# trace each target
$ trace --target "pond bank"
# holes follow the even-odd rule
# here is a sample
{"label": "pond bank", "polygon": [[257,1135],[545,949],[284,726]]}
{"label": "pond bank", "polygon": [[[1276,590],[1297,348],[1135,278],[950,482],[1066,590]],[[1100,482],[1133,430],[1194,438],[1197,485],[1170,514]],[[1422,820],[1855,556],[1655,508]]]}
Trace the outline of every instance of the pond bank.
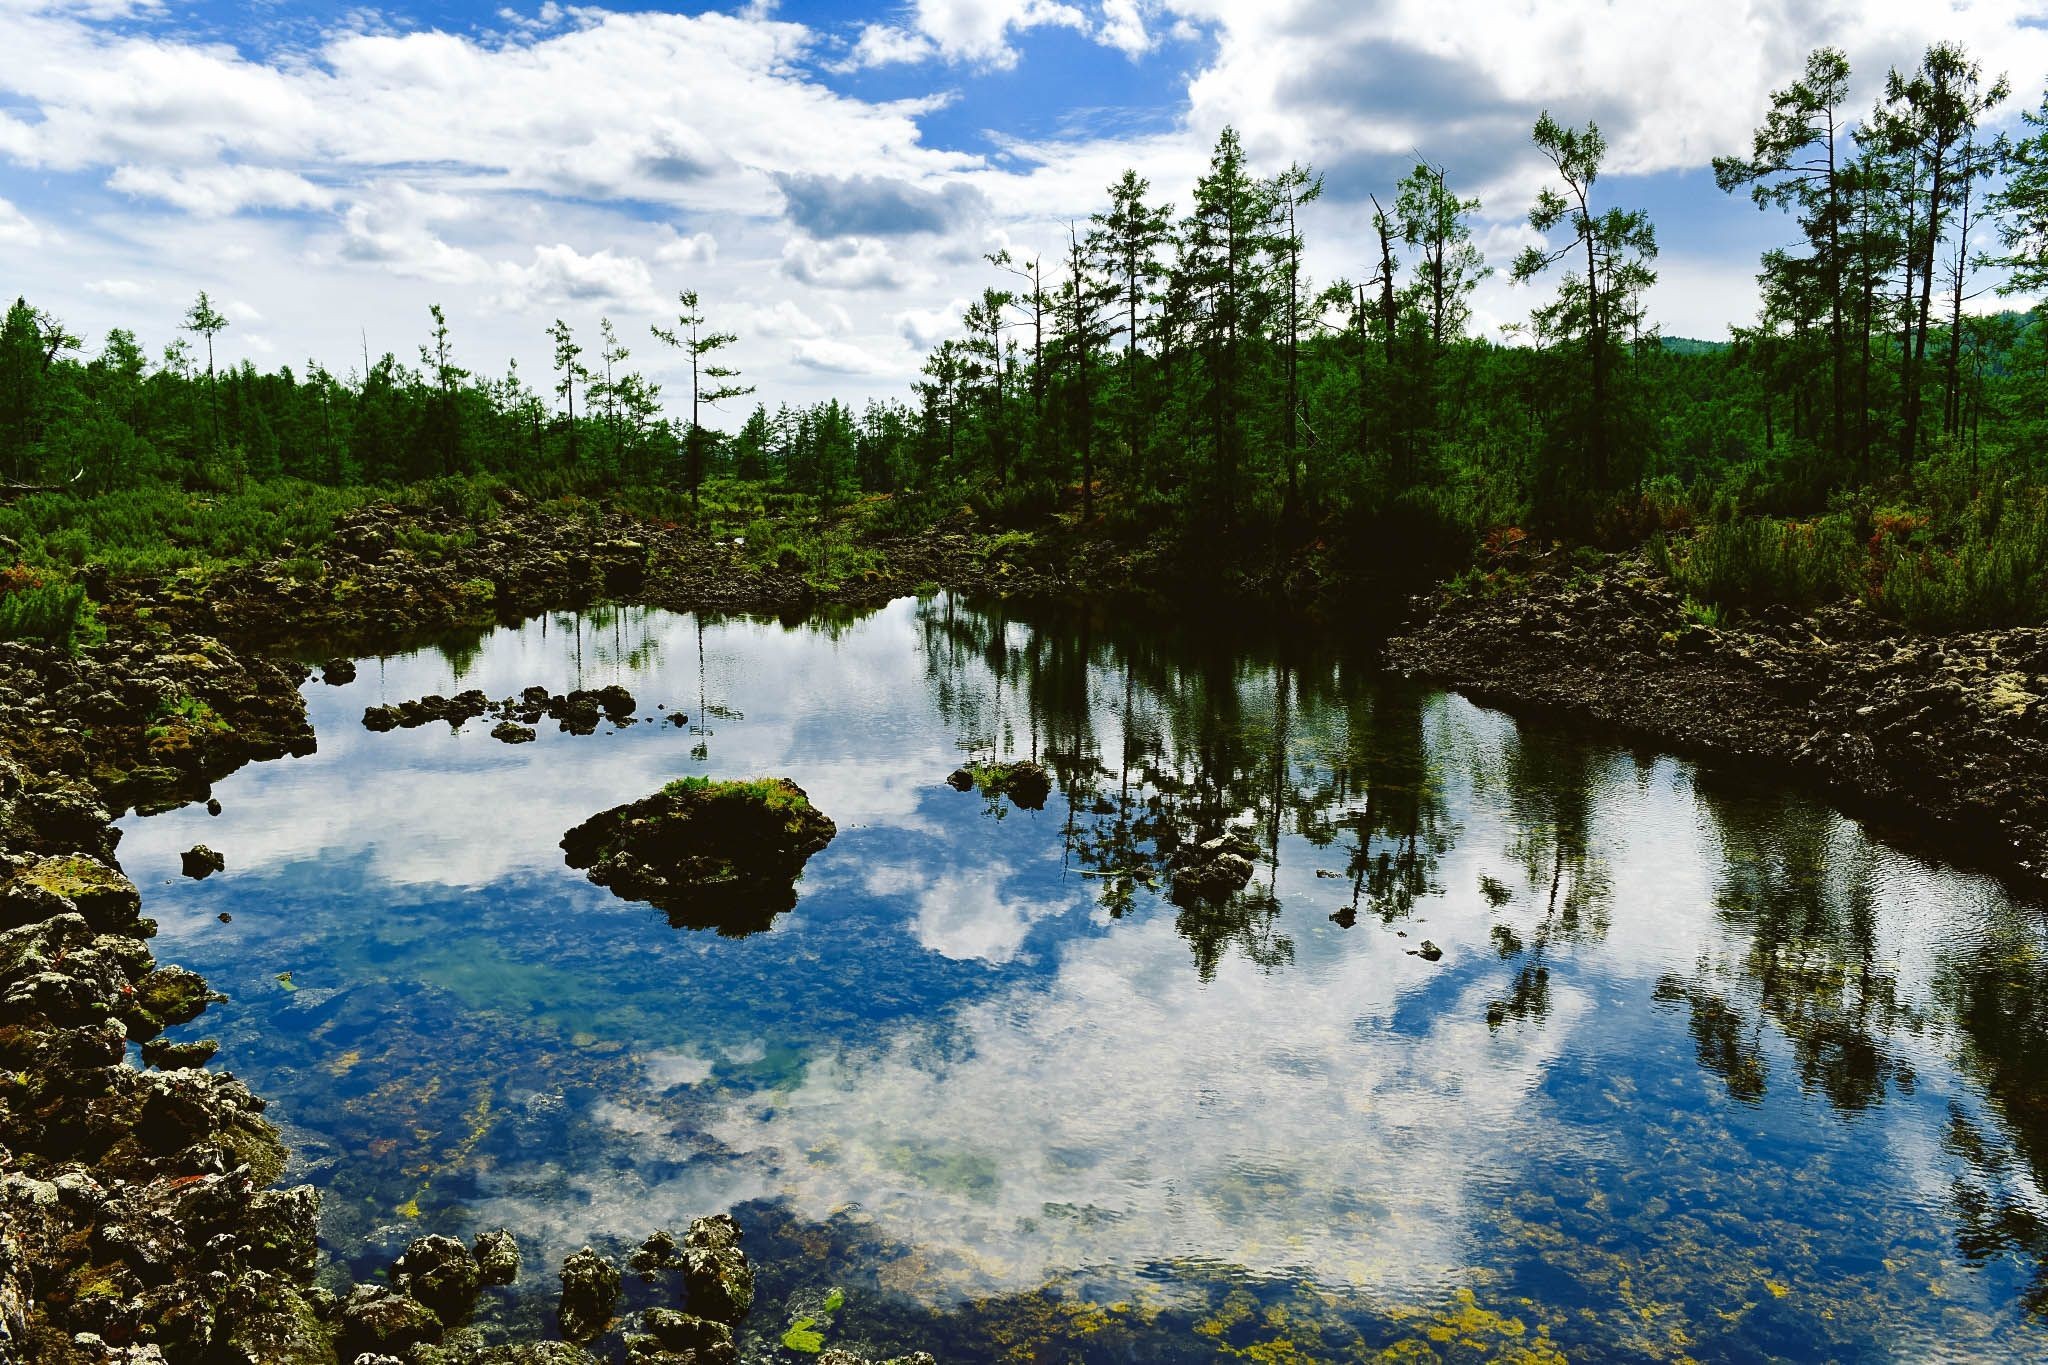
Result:
{"label": "pond bank", "polygon": [[[138,894],[119,870],[111,821],[120,809],[204,800],[212,782],[245,763],[311,749],[299,665],[272,658],[309,640],[356,644],[459,628],[607,598],[675,608],[782,613],[871,606],[926,586],[1023,595],[1141,592],[1151,568],[1106,545],[1050,562],[963,531],[888,543],[873,571],[823,591],[797,566],[757,566],[738,546],[600,511],[568,524],[511,503],[502,516],[444,555],[416,553],[422,535],[454,538],[464,525],[446,514],[368,507],[344,524],[313,582],[271,563],[211,577],[97,584],[108,639],[73,656],[27,645],[0,646],[0,1051],[5,1051],[0,1110],[0,1328],[34,1360],[331,1360],[342,1305],[313,1289],[317,1208],[309,1190],[274,1190],[284,1151],[257,1098],[225,1072],[123,1065],[127,1045],[205,1008],[204,983],[152,960]],[[1388,650],[1396,665],[1512,708],[1541,708],[1641,734],[1664,746],[1771,765],[1823,781],[1841,804],[1941,825],[1987,860],[2010,842],[2002,867],[2037,880],[2048,865],[2048,721],[2042,707],[2048,638],[2041,630],[1916,640],[1857,609],[1833,608],[1718,630],[1688,621],[1683,604],[1637,562],[1621,558],[1596,570],[1518,561],[1512,591],[1436,601]],[[512,1356],[412,1349],[415,1360],[584,1360],[553,1343]]]}
{"label": "pond bank", "polygon": [[1635,554],[1590,569],[1567,561],[1505,561],[1498,576],[1507,587],[1434,597],[1386,650],[1393,666],[1508,710],[1565,718],[1707,758],[1765,769],[1821,788],[1834,803],[1931,852],[1986,866],[2038,891],[2048,879],[2048,629],[2018,628],[1934,637],[1915,635],[1854,603],[1825,606],[1804,614],[1779,606],[1735,623],[1709,624]]}

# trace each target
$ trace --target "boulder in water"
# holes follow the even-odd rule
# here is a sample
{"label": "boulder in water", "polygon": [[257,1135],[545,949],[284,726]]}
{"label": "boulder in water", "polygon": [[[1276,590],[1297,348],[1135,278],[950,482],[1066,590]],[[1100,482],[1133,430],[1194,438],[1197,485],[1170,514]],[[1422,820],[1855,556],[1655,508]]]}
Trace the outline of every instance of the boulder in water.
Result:
{"label": "boulder in water", "polygon": [[726,781],[684,777],[645,799],[599,813],[566,833],[561,842],[569,866],[586,869],[591,880],[625,899],[645,901],[667,911],[677,927],[714,927],[731,937],[759,931],[796,902],[795,884],[809,858],[836,836],[836,825],[813,806],[802,789],[785,778]]}

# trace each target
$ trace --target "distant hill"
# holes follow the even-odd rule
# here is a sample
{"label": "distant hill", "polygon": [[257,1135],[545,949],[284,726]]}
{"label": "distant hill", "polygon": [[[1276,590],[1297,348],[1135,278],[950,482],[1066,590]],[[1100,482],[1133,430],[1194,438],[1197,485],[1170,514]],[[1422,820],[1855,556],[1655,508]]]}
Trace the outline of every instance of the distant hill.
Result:
{"label": "distant hill", "polygon": [[1674,354],[1693,356],[1713,354],[1728,350],[1730,343],[1723,341],[1713,341],[1666,336],[1661,338],[1663,349]]}

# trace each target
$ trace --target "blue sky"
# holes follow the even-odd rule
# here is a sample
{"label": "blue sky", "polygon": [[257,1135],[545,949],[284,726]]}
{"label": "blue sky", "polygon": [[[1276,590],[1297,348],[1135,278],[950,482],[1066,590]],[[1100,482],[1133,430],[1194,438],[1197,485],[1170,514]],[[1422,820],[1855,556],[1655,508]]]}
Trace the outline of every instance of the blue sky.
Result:
{"label": "blue sky", "polygon": [[[545,372],[544,327],[560,316],[592,339],[606,317],[658,380],[678,373],[648,338],[678,289],[691,287],[742,340],[737,357],[768,401],[898,394],[968,300],[993,283],[986,252],[1050,253],[1126,165],[1139,167],[1160,197],[1183,205],[1220,128],[1237,125],[1260,170],[1303,159],[1328,172],[1330,192],[1309,218],[1310,267],[1322,280],[1363,270],[1371,192],[1384,196],[1419,148],[1483,203],[1477,240],[1501,268],[1530,236],[1524,215],[1544,171],[1527,138],[1537,112],[1600,121],[1612,148],[1604,202],[1649,209],[1664,249],[1651,312],[1671,334],[1719,336],[1754,312],[1757,252],[1793,238],[1790,222],[1713,189],[1710,157],[1742,149],[1769,96],[1823,42],[1845,48],[1857,72],[1852,111],[1869,106],[1889,65],[1909,66],[1931,40],[1960,40],[2016,85],[2005,121],[2039,100],[2048,66],[2047,0],[1672,0],[1617,8],[1597,0],[1465,0],[1452,26],[1425,0],[920,0],[890,4],[800,0],[707,7],[626,0],[591,6],[422,0],[381,7],[255,0],[0,0],[0,285],[56,312],[95,345],[108,326],[127,325],[161,348],[197,289],[226,303],[230,357],[345,367],[368,345],[410,357],[424,335],[427,304],[444,304],[467,363],[492,374],[516,357],[530,379]],[[1480,288],[1474,323],[1490,332],[1525,317],[1541,295],[1508,285],[1503,272]]]}

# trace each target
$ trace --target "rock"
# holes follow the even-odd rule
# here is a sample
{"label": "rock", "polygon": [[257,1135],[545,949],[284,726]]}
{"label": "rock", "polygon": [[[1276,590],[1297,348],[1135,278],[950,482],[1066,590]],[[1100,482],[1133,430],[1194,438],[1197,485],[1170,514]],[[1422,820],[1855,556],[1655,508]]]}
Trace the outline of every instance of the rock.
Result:
{"label": "rock", "polygon": [[648,1284],[657,1283],[664,1271],[681,1268],[683,1264],[682,1247],[672,1232],[664,1229],[654,1232],[628,1256],[627,1267]]}
{"label": "rock", "polygon": [[809,858],[836,836],[836,825],[811,804],[802,789],[786,779],[729,782],[685,777],[643,800],[602,812],[567,832],[560,843],[569,866],[587,869],[590,880],[626,899],[646,901],[668,912],[677,927],[713,927],[732,937],[762,930],[796,902],[795,884]]}
{"label": "rock", "polygon": [[742,1233],[736,1221],[724,1213],[694,1220],[683,1241],[683,1277],[687,1306],[692,1314],[728,1324],[737,1324],[751,1309],[754,1291],[754,1276],[744,1252],[738,1248]]}
{"label": "rock", "polygon": [[1428,962],[1435,962],[1441,959],[1443,955],[1442,950],[1430,940],[1425,939],[1418,949],[1409,950],[1409,955],[1419,957]]}
{"label": "rock", "polygon": [[948,785],[959,791],[978,789],[990,797],[1007,797],[1017,809],[1042,810],[1053,786],[1051,776],[1041,764],[1026,760],[1005,763],[978,763],[957,770],[947,778]]}
{"label": "rock", "polygon": [[586,1246],[568,1258],[561,1269],[561,1291],[559,1305],[560,1326],[564,1337],[573,1342],[589,1341],[604,1333],[610,1326],[621,1292],[621,1275],[617,1268]]}
{"label": "rock", "polygon": [[224,855],[204,845],[195,845],[181,855],[181,868],[184,876],[197,880],[202,880],[216,872],[224,870],[225,864]]}
{"label": "rock", "polygon": [[684,1358],[692,1358],[704,1365],[732,1365],[738,1358],[731,1326],[723,1322],[662,1308],[653,1308],[646,1312],[643,1319],[646,1332],[662,1350]]}
{"label": "rock", "polygon": [[1358,917],[1356,907],[1346,906],[1328,916],[1329,920],[1335,923],[1341,928],[1350,929],[1356,925]]}
{"label": "rock", "polygon": [[480,1268],[468,1249],[455,1239],[437,1234],[414,1239],[392,1268],[392,1288],[427,1306],[445,1327],[455,1327],[467,1321],[475,1307],[482,1282]]}
{"label": "rock", "polygon": [[209,798],[206,802],[204,807],[209,816],[219,816],[222,811],[222,803],[216,798]]}
{"label": "rock", "polygon": [[1253,874],[1255,846],[1241,834],[1230,833],[1177,849],[1172,858],[1173,880],[1171,898],[1178,904],[1220,901],[1233,895],[1244,887]]}
{"label": "rock", "polygon": [[320,669],[323,682],[331,686],[342,686],[354,681],[357,676],[357,669],[354,662],[344,657],[338,657],[329,660],[322,664]]}
{"label": "rock", "polygon": [[379,1286],[358,1286],[351,1292],[340,1311],[339,1341],[344,1359],[354,1359],[363,1354],[404,1354],[411,1346],[439,1341],[444,1325],[429,1308],[410,1297]]}
{"label": "rock", "polygon": [[507,744],[520,744],[534,741],[537,737],[537,731],[533,728],[510,721],[502,721],[490,731],[491,736]]}
{"label": "rock", "polygon": [[512,1234],[503,1228],[479,1233],[475,1238],[470,1252],[478,1267],[482,1284],[504,1286],[513,1284],[518,1278],[521,1262],[519,1248]]}
{"label": "rock", "polygon": [[402,718],[399,709],[390,705],[379,705],[366,708],[362,721],[365,728],[373,732],[381,733],[390,731],[399,727]]}
{"label": "rock", "polygon": [[202,1067],[218,1052],[219,1044],[213,1039],[179,1042],[158,1039],[141,1044],[142,1059],[147,1065],[166,1070],[187,1069]]}

